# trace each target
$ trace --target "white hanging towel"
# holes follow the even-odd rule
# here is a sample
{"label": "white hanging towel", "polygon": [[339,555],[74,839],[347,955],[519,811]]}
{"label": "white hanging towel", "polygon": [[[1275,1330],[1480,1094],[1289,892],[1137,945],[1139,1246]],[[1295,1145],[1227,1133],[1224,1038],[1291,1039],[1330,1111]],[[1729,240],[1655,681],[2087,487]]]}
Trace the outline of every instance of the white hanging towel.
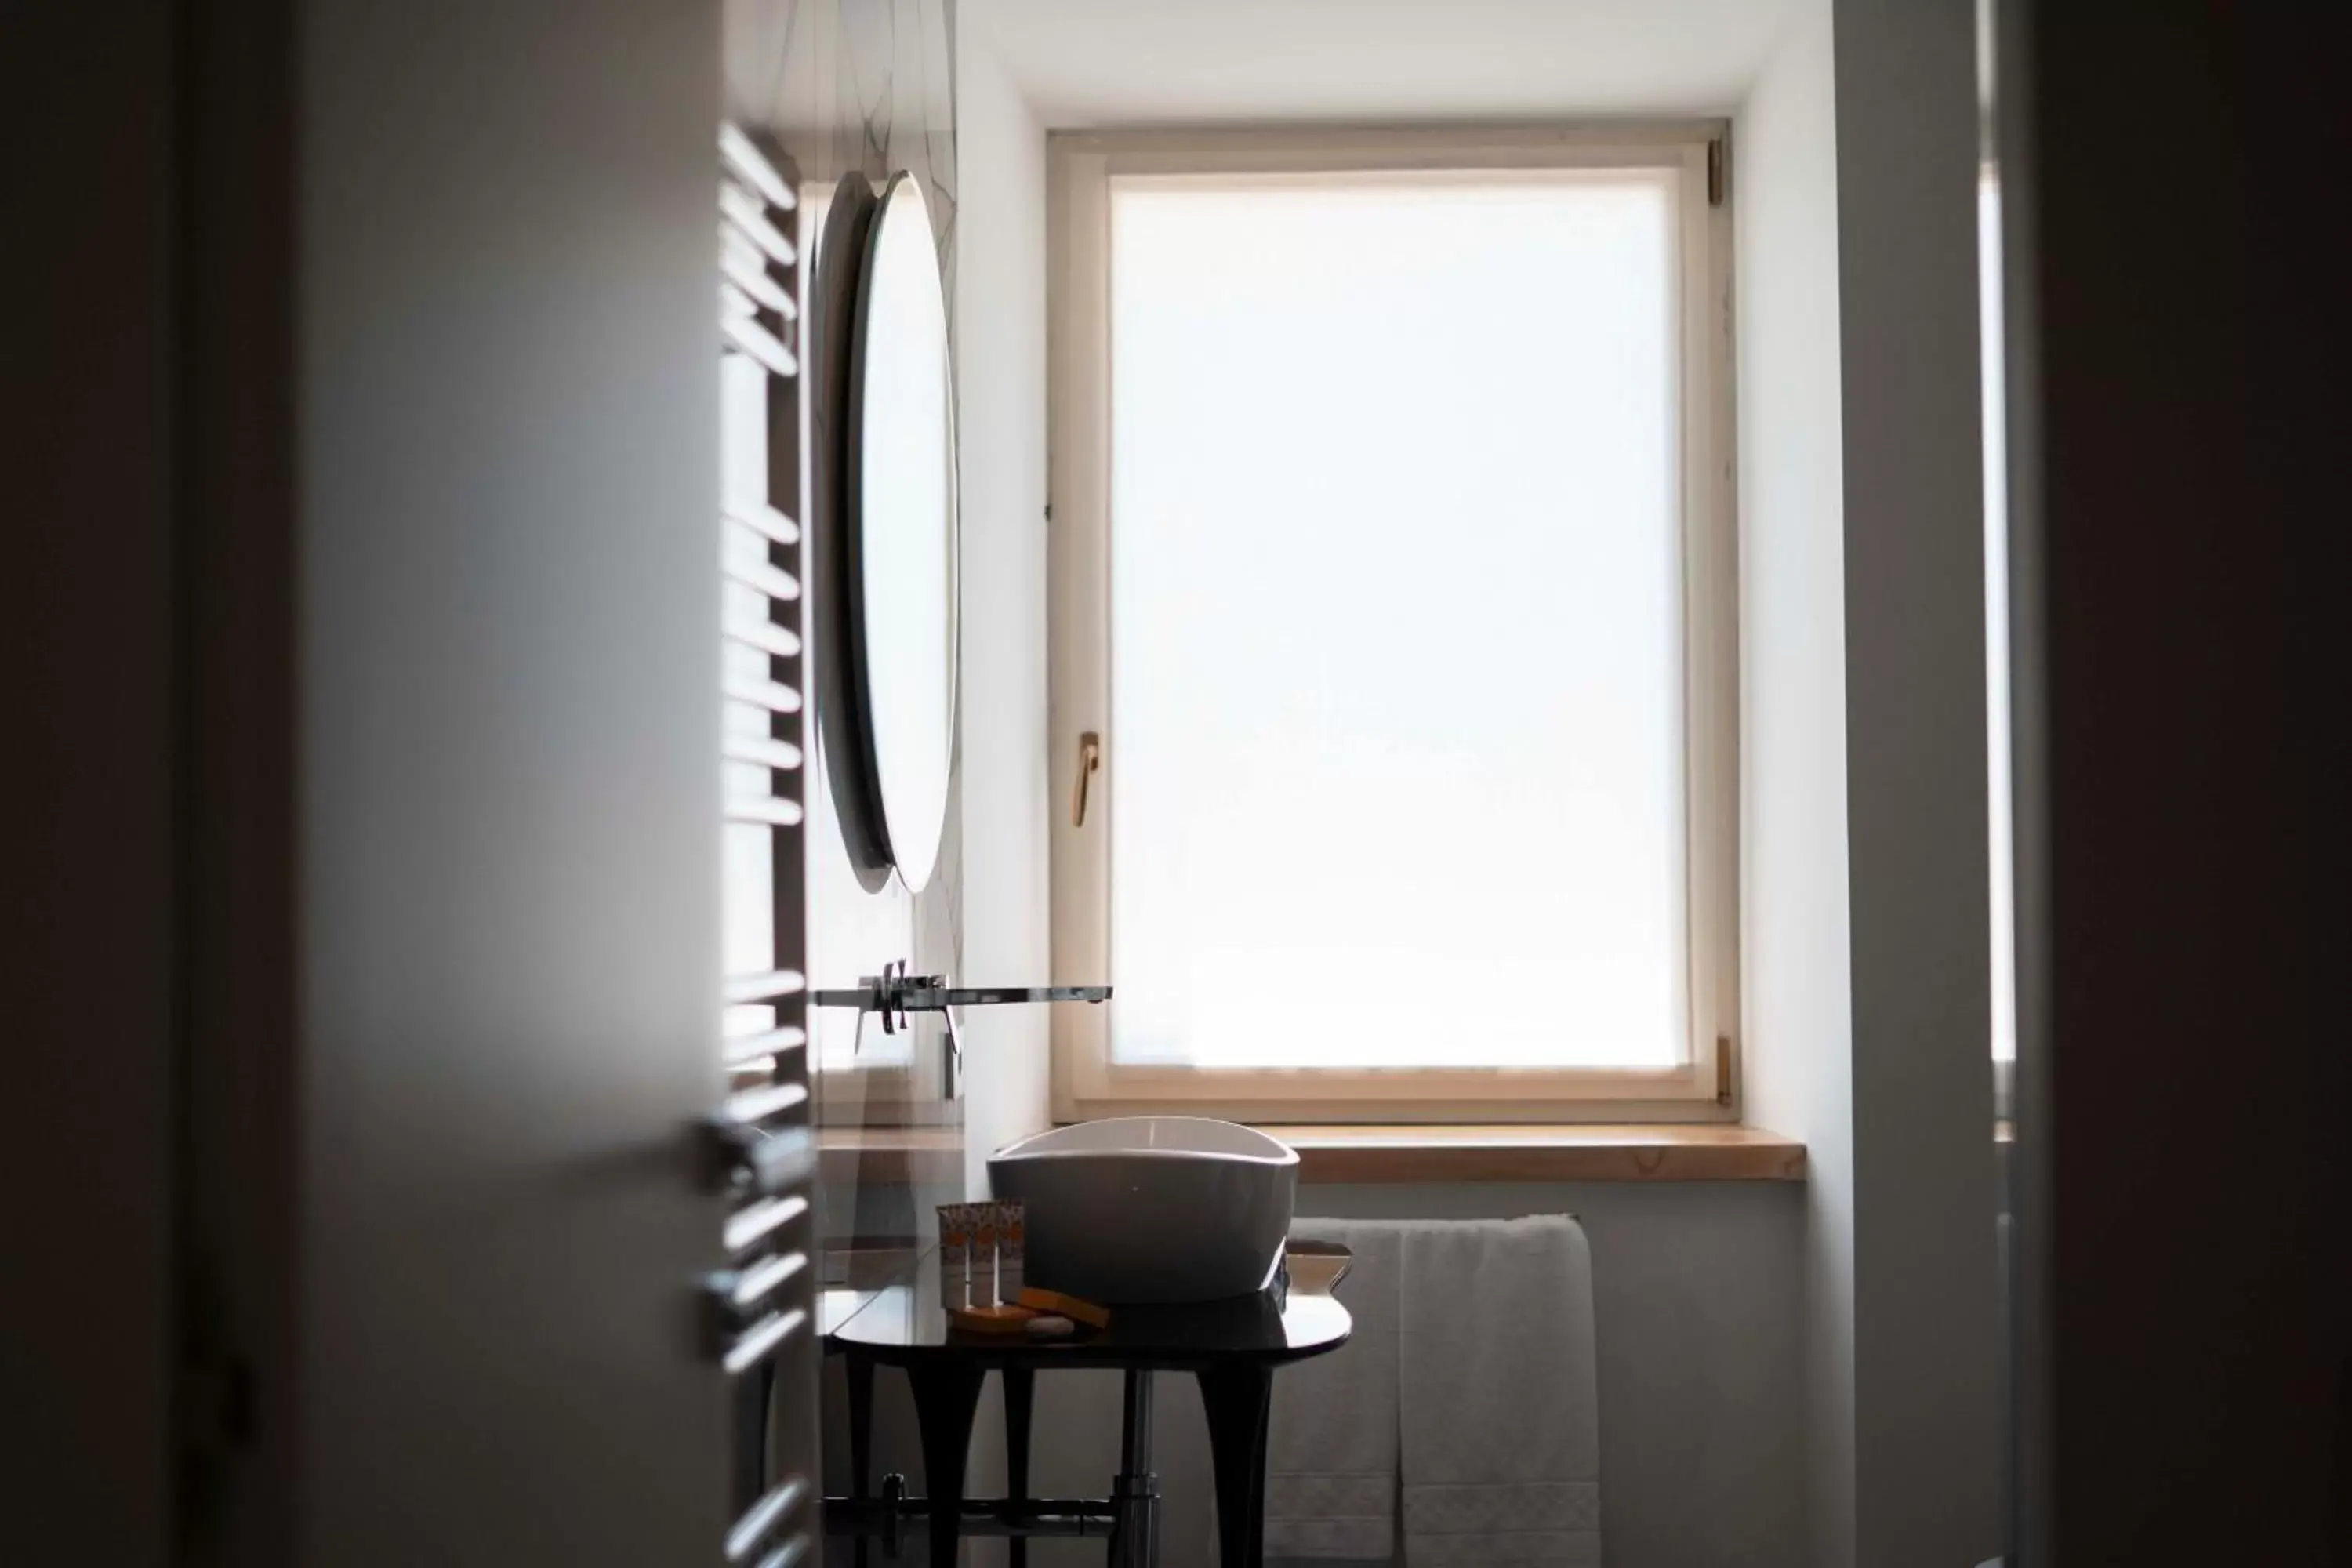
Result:
{"label": "white hanging towel", "polygon": [[1294,1236],[1347,1246],[1355,1258],[1335,1292],[1354,1320],[1349,1342],[1337,1352],[1283,1368],[1276,1374],[1269,1422],[1265,1546],[1267,1560],[1312,1559],[1387,1563],[1394,1557],[1400,1423],[1398,1324],[1401,1227],[1397,1223],[1303,1220],[1293,1225]]}
{"label": "white hanging towel", "polygon": [[1580,1226],[1565,1215],[1412,1226],[1403,1232],[1400,1377],[1404,1556],[1411,1568],[1590,1568],[1601,1563],[1596,1349],[1589,1246]]}

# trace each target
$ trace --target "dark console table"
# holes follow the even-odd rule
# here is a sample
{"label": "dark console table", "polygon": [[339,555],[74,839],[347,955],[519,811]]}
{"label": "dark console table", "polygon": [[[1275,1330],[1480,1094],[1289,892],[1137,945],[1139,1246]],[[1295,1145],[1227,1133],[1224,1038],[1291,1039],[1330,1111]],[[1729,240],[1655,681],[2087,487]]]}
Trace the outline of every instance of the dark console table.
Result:
{"label": "dark console table", "polygon": [[[852,1496],[826,1500],[827,1533],[856,1535],[862,1564],[866,1537],[895,1538],[917,1519],[926,1523],[933,1568],[953,1568],[961,1535],[986,1533],[1011,1536],[1013,1568],[1025,1568],[1025,1540],[1036,1536],[1105,1536],[1112,1568],[1157,1568],[1159,1489],[1151,1468],[1150,1423],[1154,1373],[1190,1372],[1199,1384],[1211,1435],[1221,1557],[1224,1568],[1257,1568],[1262,1562],[1267,1426],[1273,1374],[1281,1365],[1338,1349],[1350,1334],[1350,1315],[1329,1292],[1349,1262],[1341,1249],[1294,1250],[1271,1289],[1192,1306],[1116,1306],[1108,1328],[1061,1342],[967,1332],[951,1328],[943,1306],[940,1270],[935,1248],[825,1334],[825,1349],[845,1358],[851,1405]],[[1076,1368],[1118,1368],[1126,1374],[1120,1468],[1108,1500],[1038,1500],[1027,1496],[1032,1397],[1036,1372]],[[912,1500],[894,1475],[877,1497],[869,1489],[873,1369],[881,1364],[907,1370],[918,1414],[929,1498]],[[991,1369],[1003,1378],[1010,1497],[969,1500],[962,1495],[966,1458],[981,1386]]]}

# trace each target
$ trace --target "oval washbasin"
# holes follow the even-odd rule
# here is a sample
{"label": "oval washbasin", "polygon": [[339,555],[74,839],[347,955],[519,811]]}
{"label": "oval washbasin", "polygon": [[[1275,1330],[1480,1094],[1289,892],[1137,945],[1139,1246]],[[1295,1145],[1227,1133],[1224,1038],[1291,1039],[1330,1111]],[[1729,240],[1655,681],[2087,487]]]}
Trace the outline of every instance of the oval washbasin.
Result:
{"label": "oval washbasin", "polygon": [[1182,1303],[1244,1294],[1265,1288],[1277,1267],[1292,1217],[1299,1158],[1287,1145],[1254,1129],[1200,1117],[1149,1116],[1108,1119],[1054,1129],[1009,1144],[988,1161],[992,1194],[1025,1204],[1026,1282],[1102,1303]]}

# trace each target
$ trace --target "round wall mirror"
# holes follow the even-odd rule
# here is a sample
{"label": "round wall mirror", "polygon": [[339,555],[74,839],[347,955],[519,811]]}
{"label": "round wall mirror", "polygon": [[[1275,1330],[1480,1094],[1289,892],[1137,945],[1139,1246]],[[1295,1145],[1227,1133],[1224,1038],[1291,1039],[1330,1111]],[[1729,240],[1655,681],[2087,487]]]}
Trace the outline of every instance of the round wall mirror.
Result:
{"label": "round wall mirror", "polygon": [[853,848],[895,868],[908,889],[920,891],[933,874],[944,826],[954,740],[958,643],[958,504],[953,396],[943,284],[930,216],[917,179],[902,172],[891,178],[865,225],[848,352],[846,399],[838,424],[843,450],[835,522],[840,576],[834,595],[837,636],[830,639],[839,679],[830,682],[840,723],[827,726],[830,767],[858,776],[841,780],[856,806],[843,816]]}

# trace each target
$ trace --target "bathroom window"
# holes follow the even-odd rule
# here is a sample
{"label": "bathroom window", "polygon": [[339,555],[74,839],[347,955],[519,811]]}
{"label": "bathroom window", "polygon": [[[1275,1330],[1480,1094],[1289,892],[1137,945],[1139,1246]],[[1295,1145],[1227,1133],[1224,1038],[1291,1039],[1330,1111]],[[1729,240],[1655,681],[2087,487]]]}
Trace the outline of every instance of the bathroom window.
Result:
{"label": "bathroom window", "polygon": [[1053,139],[1053,915],[1055,979],[1111,981],[1109,1005],[1056,1010],[1056,1114],[1066,1118],[1179,1105],[1249,1119],[1723,1118],[1736,1109],[1736,631],[1728,413],[1728,227],[1719,123],[1572,132],[1076,134]]}

